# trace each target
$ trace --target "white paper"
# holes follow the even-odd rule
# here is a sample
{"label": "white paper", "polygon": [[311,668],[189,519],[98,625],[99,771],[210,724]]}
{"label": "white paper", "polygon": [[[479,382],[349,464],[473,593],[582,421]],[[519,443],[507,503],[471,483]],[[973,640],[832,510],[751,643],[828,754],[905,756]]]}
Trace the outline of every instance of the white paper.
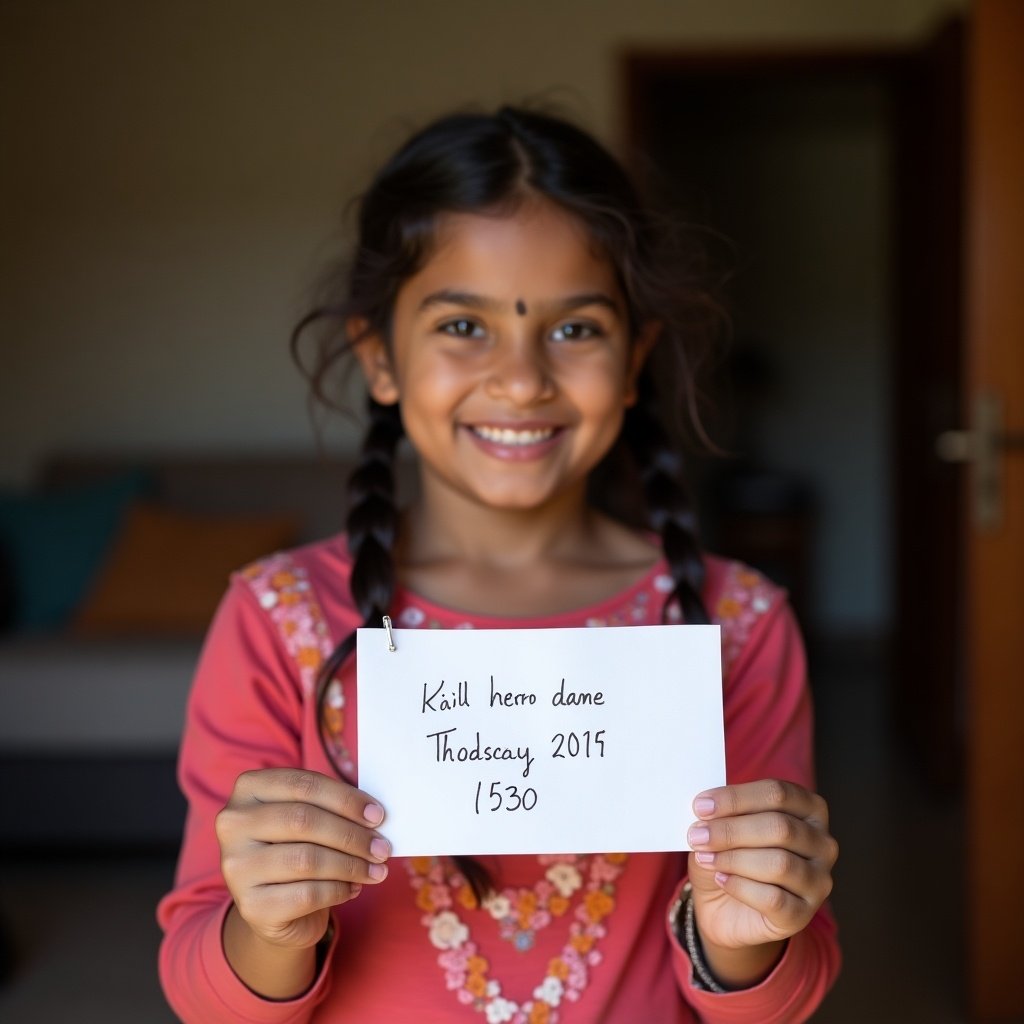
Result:
{"label": "white paper", "polygon": [[691,803],[699,791],[726,783],[719,626],[655,626],[487,630],[393,630],[397,651],[389,652],[384,629],[359,629],[356,644],[359,787],[380,800],[387,811],[381,830],[399,856],[670,851],[689,849],[685,832],[694,819]]}

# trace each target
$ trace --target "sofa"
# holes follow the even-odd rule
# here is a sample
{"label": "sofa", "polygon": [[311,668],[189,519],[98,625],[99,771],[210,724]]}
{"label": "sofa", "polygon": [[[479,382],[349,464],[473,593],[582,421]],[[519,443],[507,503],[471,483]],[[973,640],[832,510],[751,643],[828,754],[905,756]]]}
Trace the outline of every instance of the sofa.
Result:
{"label": "sofa", "polygon": [[[175,760],[190,681],[207,624],[232,569],[273,550],[337,533],[345,520],[344,486],[351,460],[287,455],[161,455],[134,453],[105,456],[61,455],[50,459],[29,491],[0,493],[0,556],[4,563],[4,630],[0,638],[0,785],[7,813],[0,815],[0,845],[5,849],[177,845],[185,808],[175,781]],[[414,472],[406,459],[399,465],[400,491],[409,492]]]}

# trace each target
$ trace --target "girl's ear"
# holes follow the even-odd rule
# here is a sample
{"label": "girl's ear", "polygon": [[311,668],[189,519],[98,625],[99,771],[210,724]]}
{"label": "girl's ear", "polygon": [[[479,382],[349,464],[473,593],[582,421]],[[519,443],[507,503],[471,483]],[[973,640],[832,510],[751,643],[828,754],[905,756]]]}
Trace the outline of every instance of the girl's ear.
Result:
{"label": "girl's ear", "polygon": [[638,379],[646,361],[658,338],[662,329],[661,321],[648,321],[642,327],[633,341],[628,357],[625,397],[625,405],[628,409],[636,404],[638,397],[637,387]]}
{"label": "girl's ear", "polygon": [[393,405],[399,400],[399,392],[395,378],[388,349],[383,339],[378,333],[370,331],[365,320],[361,318],[350,318],[346,324],[346,331],[355,356],[359,363],[370,394],[381,405]]}

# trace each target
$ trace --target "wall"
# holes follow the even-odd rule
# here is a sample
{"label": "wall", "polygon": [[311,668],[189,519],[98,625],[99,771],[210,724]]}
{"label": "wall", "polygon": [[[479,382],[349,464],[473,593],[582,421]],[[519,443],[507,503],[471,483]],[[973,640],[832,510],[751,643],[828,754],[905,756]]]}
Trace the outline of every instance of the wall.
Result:
{"label": "wall", "polygon": [[[0,266],[0,308],[4,310],[0,485],[25,484],[53,450],[168,449],[309,450],[313,442],[302,381],[291,365],[285,342],[319,268],[340,242],[342,206],[412,125],[468,100],[490,105],[545,93],[612,143],[623,133],[619,58],[627,48],[742,48],[902,44],[922,36],[962,0],[769,0],[595,2],[588,0],[360,4],[338,0],[178,2],[4,3],[0,16],[0,183],[6,198]],[[802,332],[818,339],[822,373],[843,372],[833,355],[858,343],[841,317],[814,320],[811,308],[799,311]],[[329,438],[336,447],[352,447],[352,428],[338,422]],[[780,441],[810,424],[794,420],[772,426]],[[872,582],[868,619],[884,613]],[[846,617],[865,618],[860,603]]]}
{"label": "wall", "polygon": [[289,364],[284,340],[322,258],[336,239],[340,207],[411,124],[468,99],[490,104],[552,89],[597,132],[612,140],[620,133],[617,55],[629,46],[757,46],[906,40],[918,35],[956,0],[811,0],[595,3],[590,0],[360,4],[335,0],[179,2],[26,3],[4,3],[0,23],[0,132],[4,141],[0,177],[6,204],[1,272],[4,366],[0,427],[7,442],[0,451],[0,483],[23,483],[50,450],[71,448],[306,447],[311,443],[302,383]]}

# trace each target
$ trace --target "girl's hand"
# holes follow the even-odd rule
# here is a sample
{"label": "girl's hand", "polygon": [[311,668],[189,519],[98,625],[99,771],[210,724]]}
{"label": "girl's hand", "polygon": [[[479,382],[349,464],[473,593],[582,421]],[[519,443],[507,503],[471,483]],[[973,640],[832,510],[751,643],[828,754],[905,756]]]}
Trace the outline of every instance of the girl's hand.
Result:
{"label": "girl's hand", "polygon": [[327,931],[330,907],[357,897],[363,883],[377,884],[388,874],[385,862],[390,854],[390,844],[373,829],[385,816],[382,807],[368,795],[345,783],[311,771],[291,769],[266,769],[243,773],[236,782],[232,796],[215,821],[223,875],[234,902],[234,910],[258,938],[272,945],[296,950],[314,947]]}
{"label": "girl's hand", "polygon": [[772,779],[718,788],[699,794],[692,807],[700,820],[690,827],[689,878],[692,886],[696,921],[709,966],[724,984],[749,984],[760,978],[736,976],[748,973],[758,964],[749,947],[764,946],[764,965],[755,974],[765,975],[779,956],[782,941],[804,929],[832,889],[831,871],[838,856],[838,843],[828,832],[828,809],[824,799],[796,784]]}

